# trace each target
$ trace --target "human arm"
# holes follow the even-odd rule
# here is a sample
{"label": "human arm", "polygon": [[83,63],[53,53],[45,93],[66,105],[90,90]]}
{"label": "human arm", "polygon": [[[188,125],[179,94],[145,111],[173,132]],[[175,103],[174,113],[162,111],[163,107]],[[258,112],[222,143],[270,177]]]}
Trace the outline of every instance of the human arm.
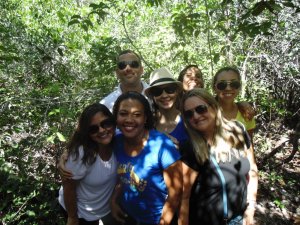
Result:
{"label": "human arm", "polygon": [[163,207],[161,218],[159,224],[162,225],[170,224],[175,212],[178,207],[182,192],[182,167],[181,169],[182,162],[179,160],[174,163],[165,169],[163,170],[163,174],[164,180],[168,190],[168,196]]}
{"label": "human arm", "polygon": [[77,202],[76,197],[77,199],[76,190],[77,182],[76,180],[68,179],[64,179],[63,182],[64,200],[65,205],[68,216],[67,221],[67,225],[79,225],[79,222],[77,212]]}
{"label": "human arm", "polygon": [[112,216],[119,222],[123,224],[124,222],[125,224],[125,219],[127,216],[127,215],[120,207],[118,201],[120,195],[122,190],[121,183],[122,182],[118,181],[115,187],[110,200],[110,205]]}
{"label": "human arm", "polygon": [[244,214],[244,225],[250,225],[254,224],[254,217],[256,201],[258,185],[258,170],[254,155],[253,146],[251,145],[249,149],[247,151],[247,157],[250,163],[250,170],[248,174],[249,178],[249,180],[247,188],[247,201],[248,205],[246,210]]}
{"label": "human arm", "polygon": [[198,175],[198,172],[194,170],[188,166],[184,163],[182,163],[183,184],[183,191],[179,209],[178,225],[185,225],[189,224],[189,201],[191,193],[191,190],[194,183],[195,182]]}
{"label": "human arm", "polygon": [[252,120],[256,113],[254,109],[249,102],[242,101],[237,103],[238,109],[241,113],[244,118],[248,121]]}
{"label": "human arm", "polygon": [[68,152],[65,150],[61,156],[60,155],[59,161],[57,165],[58,170],[62,180],[67,179],[71,179],[73,176],[72,172],[65,167],[65,165],[68,159]]}

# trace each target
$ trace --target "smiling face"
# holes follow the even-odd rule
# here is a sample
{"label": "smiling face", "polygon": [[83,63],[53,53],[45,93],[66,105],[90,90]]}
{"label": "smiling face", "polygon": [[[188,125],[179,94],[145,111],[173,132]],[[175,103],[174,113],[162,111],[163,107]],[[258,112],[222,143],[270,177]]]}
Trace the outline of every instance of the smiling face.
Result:
{"label": "smiling face", "polygon": [[128,98],[120,102],[120,104],[117,113],[117,125],[123,134],[125,138],[132,139],[138,139],[142,137],[143,137],[145,130],[145,124],[147,119],[144,110],[145,110],[143,104],[137,100]]}
{"label": "smiling face", "polygon": [[114,135],[115,127],[112,123],[110,126],[104,126],[105,128],[101,127],[104,125],[100,126],[102,122],[107,120],[110,117],[108,117],[101,112],[97,112],[91,119],[91,121],[89,127],[91,128],[97,126],[98,126],[98,131],[97,131],[93,129],[93,132],[89,132],[91,133],[89,134],[91,139],[100,145],[107,145],[111,142]]}
{"label": "smiling face", "polygon": [[[193,115],[189,118],[186,118],[188,123],[193,129],[198,131],[206,135],[212,134],[214,132],[216,125],[216,113],[213,107],[209,106],[209,104],[202,99],[196,96],[193,96],[188,98],[184,101],[183,110],[186,111],[190,110],[193,111]],[[207,106],[207,111],[203,111],[202,113],[199,113],[194,109],[201,105],[206,106]]]}
{"label": "smiling face", "polygon": [[198,88],[202,88],[204,87],[202,75],[201,71],[197,68],[196,67],[192,67],[188,69],[187,68],[186,72],[183,77],[182,84],[183,82],[183,87],[185,91],[191,90],[198,87]]}
{"label": "smiling face", "polygon": [[[127,64],[125,68],[118,66],[117,65],[116,72],[117,76],[121,84],[125,86],[134,87],[141,85],[141,76],[143,72],[143,68],[141,64],[140,59],[133,53],[127,53],[119,56],[117,64]],[[128,62],[132,62],[133,63],[128,63]],[[137,65],[136,61],[137,62],[139,63]],[[139,65],[138,66],[138,67],[135,66]]]}
{"label": "smiling face", "polygon": [[[214,83],[214,90],[218,97],[219,102],[220,101],[227,102],[233,102],[239,93],[240,89],[240,87],[238,88],[231,87],[230,83],[235,82],[240,82],[240,80],[239,75],[235,72],[231,70],[226,70],[228,71],[223,71],[217,75],[216,76]],[[227,84],[225,89],[224,90],[220,90],[218,87],[219,82],[220,83],[224,83]]]}
{"label": "smiling face", "polygon": [[157,89],[163,90],[159,96],[152,96],[153,100],[160,110],[161,109],[171,109],[172,107],[176,107],[176,103],[178,95],[178,86],[175,84],[164,84],[166,85],[161,85],[154,87]]}

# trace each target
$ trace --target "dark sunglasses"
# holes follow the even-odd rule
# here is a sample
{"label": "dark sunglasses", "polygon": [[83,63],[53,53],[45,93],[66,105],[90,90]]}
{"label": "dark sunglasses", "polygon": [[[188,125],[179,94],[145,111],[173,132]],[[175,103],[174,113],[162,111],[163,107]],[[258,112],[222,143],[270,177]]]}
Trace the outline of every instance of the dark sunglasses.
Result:
{"label": "dark sunglasses", "polygon": [[184,111],[184,113],[183,113],[185,118],[187,119],[191,119],[194,115],[194,111],[195,112],[200,115],[205,113],[208,112],[208,106],[206,105],[199,105],[193,109]]}
{"label": "dark sunglasses", "polygon": [[150,93],[151,95],[156,97],[160,96],[163,92],[164,91],[168,94],[173,94],[175,93],[177,89],[177,85],[169,85],[161,88],[159,87],[154,87],[150,89]]}
{"label": "dark sunglasses", "polygon": [[216,84],[216,88],[219,90],[221,90],[221,91],[226,89],[229,84],[230,88],[235,89],[239,89],[241,85],[240,81],[222,81]]}
{"label": "dark sunglasses", "polygon": [[141,64],[137,61],[119,61],[117,65],[120,70],[124,70],[128,64],[131,68],[138,68],[140,65]]}
{"label": "dark sunglasses", "polygon": [[115,125],[115,123],[113,119],[107,118],[109,119],[106,119],[102,121],[97,125],[91,125],[89,128],[89,132],[90,134],[94,134],[98,132],[100,127],[104,129],[108,129],[114,127]]}

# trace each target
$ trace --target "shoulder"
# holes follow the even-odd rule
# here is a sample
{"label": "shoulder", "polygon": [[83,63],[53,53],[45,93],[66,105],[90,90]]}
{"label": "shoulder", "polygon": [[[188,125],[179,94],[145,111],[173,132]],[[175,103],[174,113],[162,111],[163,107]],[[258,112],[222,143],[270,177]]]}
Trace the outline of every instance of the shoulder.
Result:
{"label": "shoulder", "polygon": [[245,125],[241,122],[236,120],[237,121],[232,121],[235,125],[242,129],[242,133],[245,140],[245,143],[248,149],[251,145],[251,139],[246,129]]}
{"label": "shoulder", "polygon": [[165,143],[168,144],[172,144],[173,146],[173,143],[171,139],[165,134],[161,132],[154,129],[151,129],[149,132],[149,141],[152,141],[163,144]]}
{"label": "shoulder", "polygon": [[116,100],[122,93],[119,85],[114,91],[109,94],[104,98],[100,101],[100,103],[105,105],[106,106],[111,110],[113,107],[113,105]]}
{"label": "shoulder", "polygon": [[246,130],[250,130],[255,128],[256,126],[256,122],[254,117],[250,120],[246,120],[243,116],[241,112],[240,113],[239,109],[236,117],[236,120],[240,122],[245,126]]}
{"label": "shoulder", "polygon": [[143,95],[145,90],[146,89],[150,87],[145,81],[141,81],[141,82],[143,86]]}
{"label": "shoulder", "polygon": [[[79,147],[74,149],[73,150],[70,154],[69,156],[69,160],[76,161],[81,161],[82,157],[83,159],[84,153],[84,149],[82,145],[79,145],[81,146],[77,146]],[[75,152],[78,152],[78,156],[76,160],[76,156]]]}

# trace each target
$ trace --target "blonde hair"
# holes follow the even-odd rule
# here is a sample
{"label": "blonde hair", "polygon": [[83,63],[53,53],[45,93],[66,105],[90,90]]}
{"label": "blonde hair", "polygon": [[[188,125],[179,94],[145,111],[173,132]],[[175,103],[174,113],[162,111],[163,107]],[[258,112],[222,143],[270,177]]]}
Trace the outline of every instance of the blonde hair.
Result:
{"label": "blonde hair", "polygon": [[[188,132],[190,136],[190,138],[197,161],[201,164],[208,160],[211,154],[215,155],[218,162],[223,161],[231,161],[231,156],[233,155],[238,158],[242,155],[245,155],[246,146],[246,142],[244,136],[244,132],[241,126],[240,126],[235,122],[229,121],[222,116],[222,113],[217,101],[209,92],[204,89],[200,88],[196,88],[185,93],[182,98],[181,112],[182,112],[184,122]],[[215,123],[215,127],[213,136],[212,143],[209,150],[207,142],[201,133],[190,125],[189,121],[184,115],[184,104],[186,100],[191,97],[198,97],[204,101],[212,108],[216,115]]]}

